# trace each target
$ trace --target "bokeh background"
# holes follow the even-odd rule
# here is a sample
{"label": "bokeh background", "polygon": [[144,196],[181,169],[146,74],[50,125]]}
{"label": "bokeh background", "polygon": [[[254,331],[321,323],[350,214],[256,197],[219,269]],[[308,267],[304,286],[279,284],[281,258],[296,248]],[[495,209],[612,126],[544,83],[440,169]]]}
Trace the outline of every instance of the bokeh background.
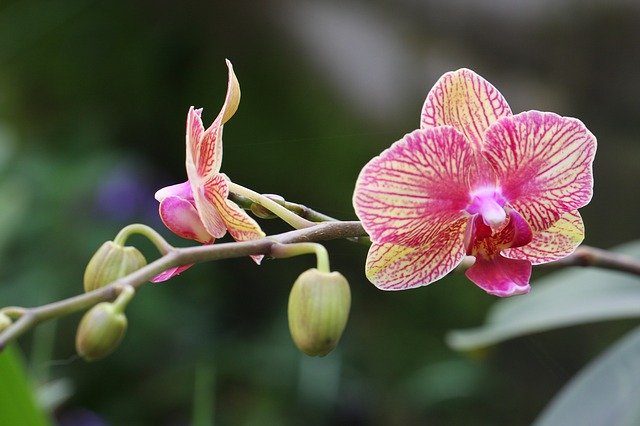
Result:
{"label": "bokeh background", "polygon": [[[226,90],[225,58],[232,60],[242,88],[242,101],[235,117],[226,125],[223,169],[234,181],[261,192],[275,193],[341,219],[355,219],[350,200],[357,172],[372,157],[416,127],[426,93],[442,73],[465,66],[474,69],[500,89],[515,112],[538,109],[580,118],[598,138],[595,197],[583,211],[589,244],[607,248],[640,235],[638,187],[640,148],[640,3],[632,0],[513,0],[244,1],[228,2],[4,0],[0,5],[0,305],[37,305],[80,293],[84,265],[98,247],[130,222],[151,224],[176,244],[191,244],[172,237],[159,221],[153,193],[162,186],[184,181],[184,125],[189,105],[204,107],[204,122],[214,120]],[[259,268],[246,258],[199,265],[167,283],[143,287],[128,309],[130,329],[119,350],[103,362],[88,364],[74,357],[74,336],[79,314],[41,327],[20,339],[37,395],[61,425],[174,425],[195,424],[246,425],[528,425],[569,378],[633,324],[632,320],[576,327],[513,340],[481,353],[463,354],[450,350],[443,341],[448,330],[479,325],[494,299],[455,274],[429,287],[397,293],[380,292],[363,277],[366,247],[339,240],[328,244],[333,268],[342,272],[351,282],[353,301],[350,323],[337,350],[323,359],[301,356],[289,338],[286,314],[288,292],[297,275],[313,265],[312,257],[266,262]],[[262,223],[270,234],[289,229],[276,221]],[[145,240],[133,239],[152,260],[156,254]]]}

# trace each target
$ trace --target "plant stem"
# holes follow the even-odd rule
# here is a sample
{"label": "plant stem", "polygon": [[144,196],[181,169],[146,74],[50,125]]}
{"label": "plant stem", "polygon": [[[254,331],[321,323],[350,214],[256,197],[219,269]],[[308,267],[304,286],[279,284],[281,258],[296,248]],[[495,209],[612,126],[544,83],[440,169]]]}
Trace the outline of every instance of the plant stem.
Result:
{"label": "plant stem", "polygon": [[557,261],[547,264],[549,267],[556,268],[571,266],[594,267],[625,272],[640,276],[640,261],[632,257],[589,246],[580,246],[570,255]]}
{"label": "plant stem", "polygon": [[271,249],[271,255],[275,258],[287,258],[305,254],[315,254],[317,259],[317,271],[329,273],[330,271],[329,258],[328,253],[325,247],[317,243],[308,242],[304,243],[274,244]]}
{"label": "plant stem", "polygon": [[153,277],[170,268],[183,265],[227,258],[243,257],[255,254],[271,255],[272,247],[277,244],[318,241],[362,236],[367,235],[358,221],[350,222],[328,222],[314,225],[306,228],[255,240],[182,248],[173,248],[167,253],[155,261],[136,271],[104,287],[66,299],[33,308],[10,307],[1,310],[10,317],[18,317],[16,321],[0,333],[0,351],[11,342],[38,324],[50,319],[67,315],[84,310],[102,301],[112,301],[128,286],[137,289]]}
{"label": "plant stem", "polygon": [[310,227],[314,225],[315,223],[301,217],[269,198],[252,190],[232,182],[229,182],[229,190],[231,192],[249,199],[253,202],[259,204],[279,217],[293,227],[299,229]]}
{"label": "plant stem", "polygon": [[139,234],[144,236],[151,241],[162,255],[166,254],[174,248],[156,231],[147,225],[139,224],[132,224],[123,228],[116,236],[113,241],[120,246],[124,246],[128,238],[133,234]]}

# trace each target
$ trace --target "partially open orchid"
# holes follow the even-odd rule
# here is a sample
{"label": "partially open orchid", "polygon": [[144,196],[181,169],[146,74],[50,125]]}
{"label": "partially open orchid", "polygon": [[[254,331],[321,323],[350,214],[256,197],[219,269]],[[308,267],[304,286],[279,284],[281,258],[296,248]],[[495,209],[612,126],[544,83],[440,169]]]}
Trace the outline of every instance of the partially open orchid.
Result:
{"label": "partially open orchid", "polygon": [[[228,72],[228,85],[225,101],[218,115],[209,128],[205,130],[201,117],[202,109],[190,108],[187,116],[186,137],[186,158],[187,182],[163,188],[156,192],[155,197],[160,203],[159,208],[160,217],[165,225],[178,236],[207,244],[213,243],[215,239],[223,237],[228,231],[235,240],[242,241],[265,237],[259,226],[244,210],[228,199],[228,177],[220,172],[222,157],[222,140],[223,126],[236,112],[240,99],[240,88],[231,63],[227,60]],[[156,277],[154,281],[163,281],[185,270],[188,266],[184,266],[167,271]],[[259,264],[263,256],[251,256]]]}
{"label": "partially open orchid", "polygon": [[457,266],[466,254],[475,257],[475,262],[466,272],[467,277],[487,292],[499,296],[509,296],[528,292],[532,265],[557,260],[573,252],[584,238],[584,227],[577,209],[586,205],[592,197],[592,164],[596,148],[596,139],[579,120],[547,112],[531,111],[513,115],[507,102],[496,88],[471,70],[461,69],[444,74],[429,93],[422,110],[420,129],[406,135],[366,165],[359,175],[353,199],[355,210],[372,240],[366,263],[366,276],[378,287],[387,290],[400,290],[429,284],[441,278]]}

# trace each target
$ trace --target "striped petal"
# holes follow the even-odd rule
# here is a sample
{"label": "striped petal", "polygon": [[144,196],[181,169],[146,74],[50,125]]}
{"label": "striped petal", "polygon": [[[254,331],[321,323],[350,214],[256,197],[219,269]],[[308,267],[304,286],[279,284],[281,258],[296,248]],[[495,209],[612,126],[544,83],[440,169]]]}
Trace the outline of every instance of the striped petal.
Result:
{"label": "striped petal", "polygon": [[197,241],[203,243],[209,243],[213,241],[212,237],[205,227],[196,209],[190,201],[176,196],[169,196],[162,199],[159,206],[159,214],[165,226],[177,235],[183,238]]}
{"label": "striped petal", "polygon": [[494,169],[502,187],[502,193],[508,200],[510,205],[522,215],[535,231],[541,231],[547,229],[565,213],[575,210],[587,204],[591,200],[593,187],[592,164],[596,148],[596,139],[586,128],[582,122],[573,118],[561,117],[553,113],[530,111],[499,120],[488,129],[483,153]]}
{"label": "striped petal", "polygon": [[475,263],[466,271],[465,275],[477,285],[490,294],[501,297],[506,297],[515,295],[528,293],[530,289],[529,283],[532,267],[530,262],[524,260],[508,259],[498,254],[490,258],[477,258]]}
{"label": "striped petal", "polygon": [[464,256],[463,238],[468,218],[460,218],[441,231],[430,235],[430,239],[419,246],[411,247],[390,243],[373,243],[368,253],[365,272],[368,279],[379,288],[385,290],[400,290],[427,285],[443,277],[457,266]]}
{"label": "striped petal", "polygon": [[392,243],[415,247],[434,240],[434,235],[451,226],[467,214],[463,212],[469,200],[469,186],[476,172],[476,164],[473,152],[461,134],[451,127],[438,127],[412,132],[370,161],[362,170],[357,180],[353,200],[355,211],[374,242],[383,243]]}
{"label": "striped petal", "polygon": [[[223,221],[224,225],[232,237],[237,241],[243,241],[259,239],[265,237],[265,234],[255,220],[254,220],[241,208],[233,202],[227,199],[229,191],[224,174],[218,174],[204,188],[204,195],[208,204],[216,210],[219,218]],[[259,264],[263,257],[262,255],[250,256]]]}
{"label": "striped petal", "polygon": [[451,125],[464,135],[469,142],[478,150],[482,147],[484,134],[487,128],[499,119],[511,115],[510,107],[499,91],[490,83],[474,72],[468,69],[462,69],[444,74],[436,83],[429,93],[422,109],[420,127],[425,128],[446,125]]}
{"label": "striped petal", "polygon": [[228,188],[225,180],[219,175],[215,175],[207,184],[197,187],[193,194],[196,208],[202,222],[207,231],[216,239],[222,238],[226,234],[227,230],[226,224],[216,206],[210,200],[210,193],[215,193],[220,192],[228,195]]}
{"label": "striped petal", "polygon": [[535,233],[531,242],[525,246],[506,250],[502,253],[509,258],[526,260],[535,265],[549,262],[561,259],[574,252],[577,247],[584,240],[584,225],[581,217],[578,211],[572,211],[565,214],[548,229]]}
{"label": "striped petal", "polygon": [[228,73],[228,86],[225,101],[218,115],[210,127],[205,130],[201,119],[201,109],[190,108],[187,121],[187,171],[189,175],[189,180],[193,181],[198,178],[205,181],[212,177],[219,172],[221,166],[223,149],[222,142],[223,125],[236,113],[240,99],[240,88],[231,63],[227,59]]}

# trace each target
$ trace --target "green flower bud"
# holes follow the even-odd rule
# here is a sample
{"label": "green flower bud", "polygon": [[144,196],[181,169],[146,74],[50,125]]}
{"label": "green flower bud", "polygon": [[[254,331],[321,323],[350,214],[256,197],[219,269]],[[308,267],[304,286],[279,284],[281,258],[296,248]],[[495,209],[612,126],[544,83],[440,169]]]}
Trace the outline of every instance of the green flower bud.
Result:
{"label": "green flower bud", "polygon": [[0,312],[0,332],[1,332],[7,328],[12,324],[12,322],[11,318],[4,313]]}
{"label": "green flower bud", "polygon": [[118,310],[113,304],[106,302],[102,302],[95,306],[85,314],[80,323],[76,336],[76,352],[86,361],[95,361],[105,357],[115,350],[123,338],[127,327],[127,320],[124,314]]}
{"label": "green flower bud", "polygon": [[306,354],[312,356],[324,356],[333,350],[337,344],[346,325],[349,313],[351,298],[349,284],[343,275],[337,272],[321,272],[316,269],[309,269],[300,275],[294,284],[289,297],[288,314],[290,333],[297,347]]}
{"label": "green flower bud", "polygon": [[128,246],[122,246],[111,241],[107,241],[97,251],[87,265],[84,276],[84,285],[85,293],[102,287],[141,268],[147,264],[146,260],[139,250],[134,247]]}

